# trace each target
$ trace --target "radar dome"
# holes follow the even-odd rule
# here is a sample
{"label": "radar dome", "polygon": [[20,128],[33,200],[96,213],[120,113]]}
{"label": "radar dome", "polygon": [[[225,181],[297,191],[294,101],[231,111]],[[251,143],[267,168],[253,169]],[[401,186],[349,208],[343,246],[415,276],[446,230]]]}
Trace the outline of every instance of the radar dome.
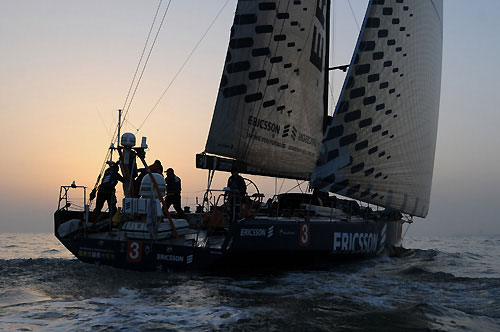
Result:
{"label": "radar dome", "polygon": [[134,147],[136,143],[136,138],[134,134],[130,133],[124,133],[121,138],[121,145],[127,147]]}

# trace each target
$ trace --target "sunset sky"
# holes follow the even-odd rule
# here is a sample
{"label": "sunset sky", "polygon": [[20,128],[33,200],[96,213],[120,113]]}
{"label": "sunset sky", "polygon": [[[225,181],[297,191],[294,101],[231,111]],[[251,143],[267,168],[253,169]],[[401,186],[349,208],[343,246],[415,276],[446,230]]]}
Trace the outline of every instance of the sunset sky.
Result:
{"label": "sunset sky", "polygon": [[[3,155],[0,167],[0,232],[51,232],[60,185],[78,184],[93,187],[105,156],[118,116],[117,110],[122,107],[159,1],[99,0],[76,1],[0,0],[0,110],[3,133]],[[497,211],[500,204],[500,135],[497,126],[500,122],[498,101],[500,70],[498,64],[500,45],[498,41],[500,0],[469,1],[463,0],[444,0],[444,45],[440,117],[430,212],[426,219],[417,219],[408,234],[423,235],[460,234],[500,234],[500,224]],[[160,159],[165,167],[173,167],[183,183],[183,204],[194,205],[196,196],[201,198],[207,182],[207,172],[195,169],[195,154],[203,151],[219,86],[236,0],[205,0],[173,0],[131,108],[124,130],[134,132],[140,127],[136,140],[146,135],[150,149],[146,155],[149,162]],[[335,0],[333,65],[349,63],[358,30],[347,0]],[[187,64],[148,119],[140,126],[222,7],[222,12]],[[252,177],[266,196],[274,194],[275,179]],[[350,0],[357,22],[361,25],[367,0]],[[333,81],[333,96],[337,97],[344,77],[336,72]],[[228,174],[216,174],[215,187],[223,188]],[[288,181],[282,186],[284,190],[296,185],[296,181]]]}

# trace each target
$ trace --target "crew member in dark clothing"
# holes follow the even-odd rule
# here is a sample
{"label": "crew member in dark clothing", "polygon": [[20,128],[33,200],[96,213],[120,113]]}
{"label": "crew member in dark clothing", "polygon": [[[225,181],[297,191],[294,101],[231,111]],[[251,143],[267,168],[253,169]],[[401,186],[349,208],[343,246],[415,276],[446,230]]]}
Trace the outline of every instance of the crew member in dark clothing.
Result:
{"label": "crew member in dark clothing", "polygon": [[165,179],[166,184],[167,188],[166,205],[167,211],[172,204],[180,219],[185,217],[185,216],[181,206],[181,179],[175,175],[173,168],[168,168],[165,173],[167,175]]}
{"label": "crew member in dark clothing", "polygon": [[118,172],[118,164],[111,162],[108,168],[104,173],[102,181],[98,189],[95,209],[93,210],[94,214],[100,213],[103,207],[106,200],[109,210],[110,219],[116,212],[116,202],[115,187],[119,181],[123,183],[124,179]]}
{"label": "crew member in dark clothing", "polygon": [[[134,181],[134,192],[138,198],[139,196],[140,188],[142,181],[144,177],[147,173],[146,168],[142,168],[138,169],[139,174],[137,178]],[[156,161],[152,164],[148,166],[151,172],[154,173],[163,174],[163,167],[160,161],[158,160],[154,160]]]}
{"label": "crew member in dark clothing", "polygon": [[246,195],[246,185],[244,179],[236,171],[232,171],[231,175],[228,179],[227,185],[230,189],[228,197],[229,207],[232,214],[234,209],[233,219],[239,218],[242,203],[244,203]]}
{"label": "crew member in dark clothing", "polygon": [[148,166],[152,173],[164,174],[163,173],[163,167],[160,161],[159,160],[155,160],[155,162],[151,165]]}

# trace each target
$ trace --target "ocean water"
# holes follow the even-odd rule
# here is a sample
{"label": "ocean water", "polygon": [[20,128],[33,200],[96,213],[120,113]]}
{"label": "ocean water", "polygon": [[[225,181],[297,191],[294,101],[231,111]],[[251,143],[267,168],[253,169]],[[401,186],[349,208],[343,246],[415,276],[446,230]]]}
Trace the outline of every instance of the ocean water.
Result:
{"label": "ocean water", "polygon": [[413,255],[405,258],[389,258],[384,256],[358,262],[324,266],[311,270],[270,271],[239,274],[206,272],[186,273],[137,272],[81,263],[65,250],[51,234],[0,234],[0,331],[316,331],[500,331],[500,236],[428,238],[406,238],[405,247],[417,249]]}

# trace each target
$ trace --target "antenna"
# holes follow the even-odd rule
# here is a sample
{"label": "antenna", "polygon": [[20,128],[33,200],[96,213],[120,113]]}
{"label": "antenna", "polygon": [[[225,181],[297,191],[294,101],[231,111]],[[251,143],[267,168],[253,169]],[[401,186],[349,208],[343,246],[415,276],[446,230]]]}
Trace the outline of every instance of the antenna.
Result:
{"label": "antenna", "polygon": [[[117,147],[119,147],[120,143],[120,137],[121,121],[121,117],[122,111],[120,108],[118,111],[119,113],[118,122],[117,133],[118,131],[117,140]],[[113,160],[113,151],[115,147],[114,146],[113,142],[112,141],[109,148],[110,150],[110,157],[109,162],[112,162]]]}
{"label": "antenna", "polygon": [[120,109],[117,111],[119,112],[118,123],[118,129],[117,142],[117,146],[120,146],[120,136],[121,124],[121,120],[122,110]]}

